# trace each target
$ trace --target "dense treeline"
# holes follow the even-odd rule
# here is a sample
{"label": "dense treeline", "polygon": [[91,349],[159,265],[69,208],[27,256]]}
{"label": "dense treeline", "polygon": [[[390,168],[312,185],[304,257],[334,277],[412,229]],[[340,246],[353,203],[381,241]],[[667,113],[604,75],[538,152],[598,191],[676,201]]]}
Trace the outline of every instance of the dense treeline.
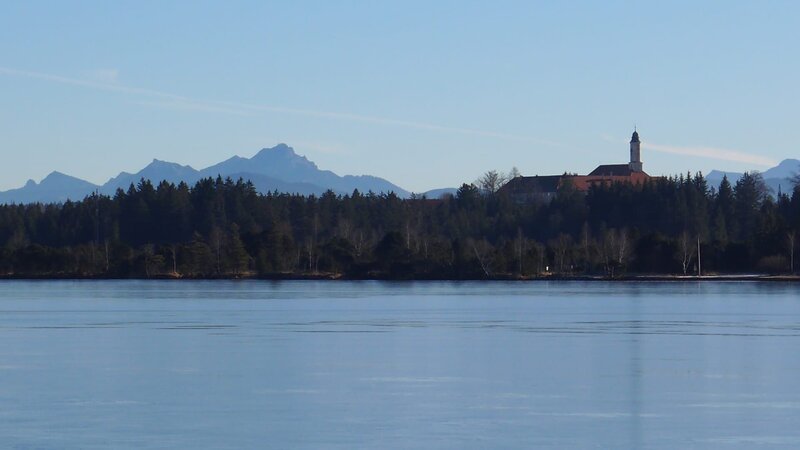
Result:
{"label": "dense treeline", "polygon": [[249,182],[218,179],[202,179],[194,187],[163,182],[156,187],[146,180],[112,196],[91,196],[79,202],[0,206],[0,276],[201,277],[341,275],[348,277],[431,278],[477,278],[535,276],[544,274],[620,276],[627,273],[696,274],[699,245],[703,273],[793,272],[795,231],[800,230],[800,189],[772,198],[758,174],[747,174],[733,186],[726,179],[719,187],[709,187],[703,177],[699,175],[655,179],[643,185],[617,184],[593,187],[586,195],[566,186],[549,202],[519,204],[503,192],[464,184],[455,196],[437,200],[358,193],[341,197],[329,192],[319,197],[278,194],[259,195]]}

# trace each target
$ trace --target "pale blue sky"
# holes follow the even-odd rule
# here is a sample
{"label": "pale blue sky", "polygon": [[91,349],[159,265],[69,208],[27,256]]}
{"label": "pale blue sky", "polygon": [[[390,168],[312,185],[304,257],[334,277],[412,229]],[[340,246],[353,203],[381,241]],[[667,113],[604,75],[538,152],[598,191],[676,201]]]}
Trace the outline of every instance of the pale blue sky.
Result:
{"label": "pale blue sky", "polygon": [[474,2],[460,1],[304,2],[23,1],[3,3],[0,22],[0,190],[18,186],[30,178],[38,180],[54,169],[100,183],[122,170],[136,171],[156,158],[202,167],[235,155],[252,156],[258,149],[285,142],[323,167],[342,174],[380,175],[410,190],[420,191],[475,180],[484,170],[517,167],[526,175],[589,171],[599,164],[628,162],[627,141],[635,123],[642,134],[644,169],[653,175],[690,171],[763,169],[785,158],[799,156],[800,3],[736,1],[704,2]]}

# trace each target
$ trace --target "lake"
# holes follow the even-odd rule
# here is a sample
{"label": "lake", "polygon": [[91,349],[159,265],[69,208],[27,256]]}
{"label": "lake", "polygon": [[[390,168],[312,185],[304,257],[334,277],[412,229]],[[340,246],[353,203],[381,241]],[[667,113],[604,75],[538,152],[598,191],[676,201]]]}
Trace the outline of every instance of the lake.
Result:
{"label": "lake", "polygon": [[192,281],[0,281],[0,449],[129,449],[364,448],[735,449],[800,448],[800,284],[744,282],[497,282]]}

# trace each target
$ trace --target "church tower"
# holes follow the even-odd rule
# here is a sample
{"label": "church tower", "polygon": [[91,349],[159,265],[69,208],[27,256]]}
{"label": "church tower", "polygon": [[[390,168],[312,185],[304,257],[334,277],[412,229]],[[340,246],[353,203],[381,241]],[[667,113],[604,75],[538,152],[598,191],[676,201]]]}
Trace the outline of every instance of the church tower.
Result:
{"label": "church tower", "polygon": [[629,167],[631,171],[636,172],[643,172],[643,167],[640,152],[640,142],[638,132],[635,130],[633,133],[630,143],[630,158]]}

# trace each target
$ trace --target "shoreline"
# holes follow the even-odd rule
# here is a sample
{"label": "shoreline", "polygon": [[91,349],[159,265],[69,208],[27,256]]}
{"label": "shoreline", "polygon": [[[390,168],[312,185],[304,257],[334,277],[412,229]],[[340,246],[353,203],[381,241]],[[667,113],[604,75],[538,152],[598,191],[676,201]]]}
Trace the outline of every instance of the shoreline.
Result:
{"label": "shoreline", "polygon": [[250,275],[201,277],[166,274],[148,277],[127,277],[65,274],[53,275],[20,275],[8,274],[0,275],[0,281],[25,280],[33,281],[86,280],[122,280],[217,281],[250,280],[275,281],[390,281],[394,282],[415,281],[483,281],[487,282],[502,281],[535,282],[548,281],[581,281],[614,282],[736,282],[748,281],[769,282],[800,282],[800,275],[736,274],[720,274],[697,276],[647,274],[639,275],[630,275],[613,278],[595,275],[556,275],[530,276],[466,277],[459,278],[449,277],[418,277],[404,278],[385,276],[349,277],[341,274],[322,273],[318,274],[274,274],[258,276]]}

